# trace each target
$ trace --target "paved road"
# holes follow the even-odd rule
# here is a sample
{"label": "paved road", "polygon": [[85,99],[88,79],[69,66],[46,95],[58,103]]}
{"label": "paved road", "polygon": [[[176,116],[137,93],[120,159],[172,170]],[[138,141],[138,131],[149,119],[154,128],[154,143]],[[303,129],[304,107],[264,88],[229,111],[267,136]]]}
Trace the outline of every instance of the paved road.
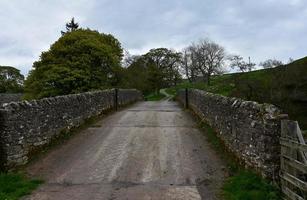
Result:
{"label": "paved road", "polygon": [[28,167],[27,171],[31,176],[43,178],[46,182],[27,199],[40,200],[99,200],[103,199],[110,200],[144,200],[179,200],[220,199],[215,197],[224,176],[222,163],[210,148],[202,134],[197,128],[193,118],[179,107],[176,102],[164,101],[157,102],[140,102],[128,108],[107,117],[75,136],[65,144],[53,150],[44,157]]}

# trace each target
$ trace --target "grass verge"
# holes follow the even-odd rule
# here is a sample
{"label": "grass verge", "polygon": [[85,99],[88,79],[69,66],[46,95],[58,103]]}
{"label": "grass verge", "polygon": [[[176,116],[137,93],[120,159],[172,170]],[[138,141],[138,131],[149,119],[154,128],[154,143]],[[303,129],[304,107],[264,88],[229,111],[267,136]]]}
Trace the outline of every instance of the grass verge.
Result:
{"label": "grass verge", "polygon": [[146,96],[145,95],[145,100],[150,101],[158,101],[164,98],[166,96],[164,94],[158,93],[160,94],[152,93],[150,94]]}
{"label": "grass verge", "polygon": [[230,176],[226,180],[223,186],[222,191],[222,197],[226,200],[280,200],[281,196],[280,192],[278,188],[272,185],[266,180],[262,178],[257,174],[250,170],[248,170],[241,166],[234,155],[228,151],[222,141],[217,136],[214,130],[210,126],[205,123],[200,123],[200,128],[206,133],[206,137],[208,141],[212,146],[215,151],[219,154],[222,159],[226,162]]}
{"label": "grass verge", "polygon": [[40,180],[31,180],[25,177],[24,175],[20,174],[16,174],[10,173],[6,174],[1,172],[0,177],[0,200],[17,200],[21,197],[29,194],[41,184],[43,182]]}
{"label": "grass verge", "polygon": [[278,189],[260,177],[256,174],[249,171],[242,171],[240,170],[233,176],[227,179],[223,187],[223,194],[225,199],[228,200],[280,200],[281,198],[280,194]]}
{"label": "grass verge", "polygon": [[166,87],[165,92],[172,96],[174,96],[178,93],[177,92],[176,88],[172,87],[173,88],[167,88]]}

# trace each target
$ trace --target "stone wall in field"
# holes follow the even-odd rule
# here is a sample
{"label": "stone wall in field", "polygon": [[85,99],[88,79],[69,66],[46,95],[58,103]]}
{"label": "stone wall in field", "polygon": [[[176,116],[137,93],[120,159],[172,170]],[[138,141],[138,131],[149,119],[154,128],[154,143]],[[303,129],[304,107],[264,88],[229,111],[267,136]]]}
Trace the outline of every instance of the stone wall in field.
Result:
{"label": "stone wall in field", "polygon": [[[280,163],[280,147],[279,143],[280,133],[280,125],[282,116],[280,110],[273,105],[267,104],[258,104],[257,102],[247,101],[236,98],[231,98],[194,89],[190,89],[188,92],[188,106],[202,119],[203,119],[215,129],[219,137],[230,151],[234,153],[239,160],[247,166],[256,170],[263,176],[274,180],[278,179],[278,175]],[[185,104],[186,100],[185,91],[180,91],[177,98],[181,102]]]}
{"label": "stone wall in field", "polygon": [[20,93],[14,94],[0,93],[0,105],[4,104],[2,103],[7,103],[12,102],[21,101],[23,94]]}
{"label": "stone wall in field", "polygon": [[[80,125],[87,119],[101,114],[108,110],[113,109],[115,104],[115,90],[106,90],[102,91],[90,92],[85,93],[68,95],[29,101],[13,102],[0,106],[0,140],[0,159],[2,168],[12,169],[16,166],[26,164],[32,151],[34,151],[47,144],[62,133]],[[128,104],[142,99],[142,94],[136,90],[118,90],[118,102],[119,106]]]}

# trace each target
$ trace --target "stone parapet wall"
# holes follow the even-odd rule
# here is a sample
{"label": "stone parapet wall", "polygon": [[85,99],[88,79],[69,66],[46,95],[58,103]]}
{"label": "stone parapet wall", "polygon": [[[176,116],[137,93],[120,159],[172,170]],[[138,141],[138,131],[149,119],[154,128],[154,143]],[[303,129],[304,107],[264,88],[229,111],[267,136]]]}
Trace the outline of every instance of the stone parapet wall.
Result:
{"label": "stone parapet wall", "polygon": [[[102,91],[90,92],[85,93],[68,95],[29,101],[13,102],[0,106],[0,137],[1,168],[11,169],[17,166],[22,165],[27,163],[29,159],[29,153],[34,150],[47,144],[54,138],[64,131],[67,131],[74,127],[80,126],[85,120],[99,115],[108,110],[114,108],[115,98],[115,90],[106,90]],[[119,105],[126,105],[142,99],[142,94],[136,90],[120,90],[118,92]]]}
{"label": "stone parapet wall", "polygon": [[[218,136],[224,143],[229,150],[235,154],[237,158],[247,166],[256,170],[264,177],[274,180],[278,180],[280,161],[280,148],[279,139],[281,134],[280,131],[281,117],[286,115],[281,115],[281,111],[273,105],[267,104],[260,104],[256,102],[246,101],[236,98],[231,98],[194,89],[190,89],[188,92],[188,106],[202,119],[203,119],[216,130]],[[185,91],[180,91],[176,98],[185,105],[186,100]]]}
{"label": "stone parapet wall", "polygon": [[4,104],[5,103],[14,102],[21,101],[23,94],[19,93],[14,94],[4,93],[0,93],[0,105]]}

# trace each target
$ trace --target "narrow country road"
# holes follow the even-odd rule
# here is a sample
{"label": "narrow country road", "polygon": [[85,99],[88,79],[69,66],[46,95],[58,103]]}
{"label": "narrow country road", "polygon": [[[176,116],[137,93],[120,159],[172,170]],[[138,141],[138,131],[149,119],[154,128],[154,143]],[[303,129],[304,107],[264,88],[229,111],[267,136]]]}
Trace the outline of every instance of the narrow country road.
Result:
{"label": "narrow country road", "polygon": [[24,199],[43,200],[144,200],[182,200],[219,199],[216,195],[219,191],[224,177],[223,164],[211,149],[203,135],[197,128],[196,124],[190,114],[182,110],[176,102],[166,101],[140,102],[128,108],[108,116],[75,136],[66,143],[48,153],[45,157],[32,164],[26,169],[27,173],[34,177],[40,177],[47,181],[31,195]]}
{"label": "narrow country road", "polygon": [[164,97],[166,98],[162,99],[167,101],[172,99],[173,97],[173,96],[167,93],[165,88],[163,89],[161,89],[160,92],[161,93],[166,96]]}

